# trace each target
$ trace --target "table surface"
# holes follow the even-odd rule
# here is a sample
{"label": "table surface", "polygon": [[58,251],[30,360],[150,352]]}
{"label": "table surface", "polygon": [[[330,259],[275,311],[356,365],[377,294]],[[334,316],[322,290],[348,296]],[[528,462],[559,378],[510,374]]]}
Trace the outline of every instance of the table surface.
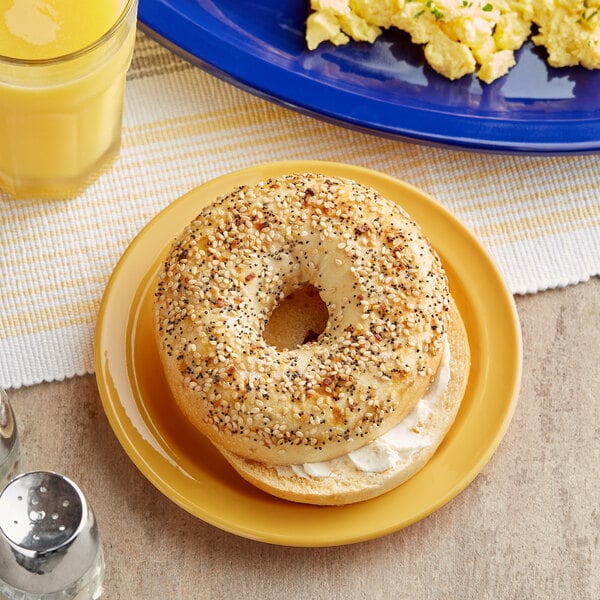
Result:
{"label": "table surface", "polygon": [[524,363],[521,393],[513,421],[497,452],[475,481],[454,500],[424,520],[389,536],[355,545],[317,549],[274,546],[236,537],[192,517],[158,492],[137,470],[117,441],[104,415],[93,375],[9,391],[21,431],[24,469],[57,469],[80,483],[96,512],[103,537],[107,565],[106,600],[130,599],[252,598],[437,599],[596,599],[600,597],[599,505],[600,395],[599,369],[600,278],[579,285],[515,298],[523,331]]}

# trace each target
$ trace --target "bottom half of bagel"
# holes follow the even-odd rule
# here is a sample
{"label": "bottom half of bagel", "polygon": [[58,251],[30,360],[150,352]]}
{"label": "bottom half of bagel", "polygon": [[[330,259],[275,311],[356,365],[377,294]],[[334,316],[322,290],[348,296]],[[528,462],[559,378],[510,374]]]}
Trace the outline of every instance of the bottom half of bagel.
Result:
{"label": "bottom half of bagel", "polygon": [[216,445],[224,457],[242,477],[255,486],[275,496],[291,501],[319,505],[344,505],[373,498],[399,486],[425,466],[439,447],[453,423],[460,407],[467,383],[470,365],[470,354],[467,333],[457,308],[452,301],[448,322],[448,330],[443,359],[428,391],[409,415],[391,431],[356,451],[323,463],[309,463],[301,465],[273,465],[246,459]]}

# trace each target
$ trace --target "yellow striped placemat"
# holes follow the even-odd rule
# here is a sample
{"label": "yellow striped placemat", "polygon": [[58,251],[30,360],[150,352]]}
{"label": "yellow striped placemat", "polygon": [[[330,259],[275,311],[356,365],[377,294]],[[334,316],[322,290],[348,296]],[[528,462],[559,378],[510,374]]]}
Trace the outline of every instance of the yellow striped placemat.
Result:
{"label": "yellow striped placemat", "polygon": [[0,386],[15,387],[93,372],[93,332],[100,300],[115,263],[142,226],[170,202],[201,183],[225,173],[262,162],[289,159],[318,159],[344,162],[380,170],[421,188],[457,215],[478,236],[495,260],[514,294],[530,293],[584,281],[600,272],[600,192],[598,188],[599,156],[559,157],[504,156],[430,147],[387,139],[339,127],[283,108],[239,89],[193,67],[140,33],[128,78],[122,149],[114,167],[78,198],[66,202],[12,201],[0,193]]}

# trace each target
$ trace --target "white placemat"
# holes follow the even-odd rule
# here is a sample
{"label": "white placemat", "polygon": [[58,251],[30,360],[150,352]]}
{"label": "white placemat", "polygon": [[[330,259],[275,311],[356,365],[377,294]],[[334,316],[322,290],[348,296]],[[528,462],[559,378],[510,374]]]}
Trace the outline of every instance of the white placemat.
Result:
{"label": "white placemat", "polygon": [[117,260],[143,225],[169,203],[200,183],[225,173],[262,162],[291,159],[317,159],[344,162],[379,170],[418,186],[452,211],[477,235],[497,263],[513,294],[531,293],[584,281],[600,273],[600,225],[599,156],[591,155],[576,157],[525,157],[473,153],[399,142],[331,125],[272,104],[200,71],[139,33],[133,63],[128,77],[122,151],[113,168],[77,199],[57,202],[13,201],[0,193],[0,386],[17,387],[93,372],[93,340],[96,316],[104,289]]}

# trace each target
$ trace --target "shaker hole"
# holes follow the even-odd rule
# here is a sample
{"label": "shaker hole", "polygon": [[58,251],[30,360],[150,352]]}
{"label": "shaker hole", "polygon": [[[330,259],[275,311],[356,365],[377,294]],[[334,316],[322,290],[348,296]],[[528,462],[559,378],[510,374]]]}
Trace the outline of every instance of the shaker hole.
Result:
{"label": "shaker hole", "polygon": [[68,499],[64,499],[62,502],[62,506],[64,507],[68,507],[70,503]]}
{"label": "shaker hole", "polygon": [[41,487],[40,485],[39,492],[41,493],[45,493],[47,490],[46,486],[42,485]]}

